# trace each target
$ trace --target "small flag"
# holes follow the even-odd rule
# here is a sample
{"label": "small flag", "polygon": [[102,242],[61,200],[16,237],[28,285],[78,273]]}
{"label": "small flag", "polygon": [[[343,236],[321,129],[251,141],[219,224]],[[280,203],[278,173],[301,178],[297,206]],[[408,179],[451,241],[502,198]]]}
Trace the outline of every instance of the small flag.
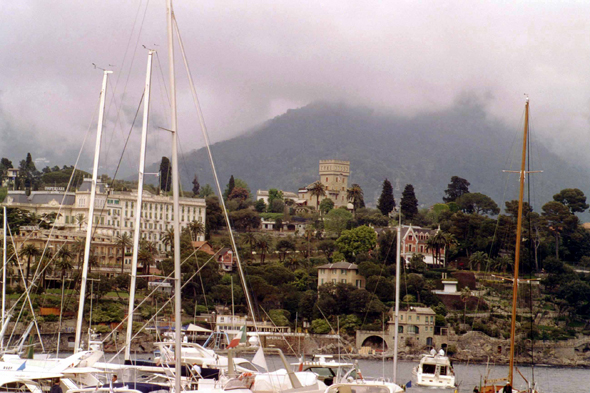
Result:
{"label": "small flag", "polygon": [[405,386],[406,388],[410,388],[412,385],[411,380],[407,382]]}
{"label": "small flag", "polygon": [[252,360],[252,363],[263,368],[266,372],[268,369],[265,358],[263,348],[261,345]]}
{"label": "small flag", "polygon": [[236,347],[241,343],[245,343],[247,338],[246,331],[246,326],[243,326],[242,328],[230,342],[228,346],[228,348],[232,348]]}

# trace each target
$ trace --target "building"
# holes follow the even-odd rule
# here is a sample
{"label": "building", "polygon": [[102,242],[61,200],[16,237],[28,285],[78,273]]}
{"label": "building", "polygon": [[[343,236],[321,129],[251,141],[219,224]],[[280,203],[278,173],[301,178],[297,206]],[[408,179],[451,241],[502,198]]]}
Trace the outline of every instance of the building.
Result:
{"label": "building", "polygon": [[[412,348],[417,351],[424,350],[428,350],[432,348],[441,348],[446,349],[450,342],[456,341],[456,336],[450,327],[435,327],[436,321],[436,314],[430,307],[409,307],[408,309],[399,311],[398,330],[398,341],[400,349],[405,351]],[[356,330],[356,344],[359,349],[366,347],[377,349],[385,348],[390,349],[394,347],[395,331],[395,320],[392,308],[387,330],[385,331]]]}
{"label": "building", "polygon": [[[85,245],[86,231],[70,230],[66,230],[52,231],[48,229],[41,229],[37,227],[21,227],[20,232],[14,239],[16,249],[20,250],[25,244],[29,245],[33,245],[40,250],[44,250],[46,246],[49,253],[45,256],[50,256],[54,255],[63,247],[68,247],[74,255],[72,259],[72,264],[76,266],[83,261],[83,248],[76,254],[77,247]],[[90,265],[91,270],[105,275],[111,277],[121,273],[121,261],[122,249],[116,243],[112,236],[99,233],[95,233],[92,237],[91,250],[91,255],[95,260],[95,264]],[[46,279],[61,279],[61,272],[54,268],[49,270]],[[27,263],[26,258],[22,257],[20,259],[21,268]],[[65,276],[68,278],[75,269],[68,269]]]}
{"label": "building", "polygon": [[[412,342],[421,345],[432,347],[434,344],[433,338],[435,333],[435,318],[436,314],[430,307],[410,307],[408,310],[400,311],[398,325],[399,340],[407,343]],[[393,336],[395,332],[394,318],[389,320],[389,330],[391,335]]]}
{"label": "building", "polygon": [[[60,212],[55,221],[55,227],[67,230],[83,230],[87,227],[91,185],[91,179],[85,179],[79,188],[74,192],[55,191],[51,189],[43,191],[32,191],[28,197],[24,191],[9,191],[5,200],[4,205],[30,211],[40,216]],[[115,191],[109,190],[107,185],[98,181],[95,199],[94,222],[96,233],[118,237],[124,234],[133,237],[134,232],[137,191]],[[164,243],[165,233],[173,228],[173,211],[172,198],[167,196],[155,195],[144,189],[141,214],[141,237],[156,244],[157,250],[162,253],[171,250],[171,244]],[[206,206],[204,199],[196,198],[180,198],[180,227],[185,228],[193,222],[205,223]],[[204,241],[204,234],[199,234],[195,240]],[[130,263],[131,255],[126,262]]]}
{"label": "building", "polygon": [[235,267],[237,267],[237,262],[234,258],[233,252],[231,248],[224,248],[219,251],[217,257],[217,261],[221,270],[225,272],[232,272]]}
{"label": "building", "polygon": [[2,184],[3,187],[7,187],[12,186],[13,190],[14,190],[16,186],[16,182],[20,170],[17,168],[9,168],[7,170],[5,179],[3,179]]}
{"label": "building", "polygon": [[[320,160],[319,165],[319,181],[324,185],[326,195],[319,198],[319,203],[326,198],[330,198],[334,203],[336,209],[343,206],[348,207],[348,200],[347,196],[348,184],[348,178],[350,174],[350,162],[338,160]],[[318,197],[311,194],[310,189],[313,185],[313,183],[305,187],[299,189],[298,194],[299,198],[305,201],[307,205],[312,207],[317,208],[318,204]]]}
{"label": "building", "polygon": [[340,262],[322,265],[318,267],[318,287],[324,284],[331,283],[338,283],[351,284],[358,288],[365,288],[366,282],[365,278],[358,273],[358,265],[344,261]]}
{"label": "building", "polygon": [[[283,191],[279,191],[282,193],[284,201],[291,200],[296,203],[303,202],[299,200],[299,198],[298,194],[293,192]],[[256,195],[256,201],[262,199],[266,205],[268,205],[269,195],[269,191],[267,190],[257,190]]]}
{"label": "building", "polygon": [[445,254],[444,246],[439,250],[438,261],[436,259],[435,250],[428,246],[428,240],[434,236],[440,229],[434,230],[410,225],[409,226],[403,225],[401,233],[401,255],[408,263],[414,254],[420,254],[424,256],[424,262],[429,265],[444,264]]}

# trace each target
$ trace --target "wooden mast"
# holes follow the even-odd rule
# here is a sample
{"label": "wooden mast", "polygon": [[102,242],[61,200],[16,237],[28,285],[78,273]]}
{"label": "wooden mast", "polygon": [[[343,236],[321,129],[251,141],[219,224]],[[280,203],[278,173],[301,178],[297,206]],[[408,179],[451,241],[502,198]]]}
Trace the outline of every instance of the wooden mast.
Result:
{"label": "wooden mast", "polygon": [[512,310],[510,352],[509,377],[508,379],[512,387],[513,384],[514,357],[515,347],[516,310],[518,285],[520,251],[521,241],[523,205],[523,200],[525,176],[525,171],[526,151],[528,131],[529,113],[529,101],[527,96],[525,107],[525,118],[523,142],[522,156],[520,176],[520,186],[516,236],[515,260],[514,267],[513,294]]}

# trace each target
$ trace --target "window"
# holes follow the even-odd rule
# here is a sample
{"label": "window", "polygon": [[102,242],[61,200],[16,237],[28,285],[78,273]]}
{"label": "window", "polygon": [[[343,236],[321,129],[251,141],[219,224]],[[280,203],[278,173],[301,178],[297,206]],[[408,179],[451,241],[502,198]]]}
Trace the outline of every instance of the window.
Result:
{"label": "window", "polygon": [[420,321],[420,316],[418,316],[420,315],[416,316],[416,321]]}
{"label": "window", "polygon": [[398,326],[398,333],[404,334],[403,333],[403,326]]}
{"label": "window", "polygon": [[341,279],[341,283],[342,283],[346,284],[347,282],[347,280],[345,279]]}
{"label": "window", "polygon": [[341,269],[341,274],[346,275],[347,274],[347,270],[345,269]]}
{"label": "window", "polygon": [[332,279],[332,281],[335,285],[337,282],[337,280],[336,279]]}

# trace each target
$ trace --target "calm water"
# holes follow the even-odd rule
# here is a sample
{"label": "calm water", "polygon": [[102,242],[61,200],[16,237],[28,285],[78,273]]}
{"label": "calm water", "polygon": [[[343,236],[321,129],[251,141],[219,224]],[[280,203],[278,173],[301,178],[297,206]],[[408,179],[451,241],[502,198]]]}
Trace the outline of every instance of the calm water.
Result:
{"label": "calm water", "polygon": [[[590,370],[548,367],[534,367],[534,379],[541,393],[590,392]],[[471,393],[474,386],[479,385],[480,381],[486,374],[486,365],[456,364],[454,366],[459,386],[459,393]],[[358,360],[364,378],[379,378],[384,376],[391,381],[393,364],[391,360],[384,362],[376,360]],[[425,392],[432,393],[436,391],[449,393],[453,390],[444,390],[416,387],[412,378],[412,369],[418,363],[402,361],[398,363],[398,381],[401,385],[411,380],[413,386],[406,391],[410,393],[420,393]],[[497,378],[508,377],[508,366],[491,366],[490,378]],[[267,361],[269,368],[274,369],[282,367],[278,358],[268,356]],[[526,388],[525,384],[521,377],[515,371],[515,388]],[[519,367],[520,372],[530,381],[532,372],[531,367]],[[288,358],[289,362],[297,362],[296,358]]]}
{"label": "calm water", "polygon": [[[590,370],[580,369],[549,367],[534,367],[534,379],[541,393],[590,392]],[[454,366],[459,386],[459,393],[472,393],[473,387],[480,384],[480,380],[486,375],[486,365],[456,364]],[[391,360],[384,361],[374,360],[358,360],[359,366],[365,378],[384,378],[391,381],[393,364]],[[446,390],[416,387],[412,378],[412,369],[418,362],[399,361],[398,366],[398,384],[404,384],[411,380],[413,386],[406,391],[410,393],[427,393],[442,392],[451,393],[453,390]],[[490,366],[491,370],[489,377],[494,378],[508,377],[508,366]],[[266,360],[270,370],[274,370],[284,367],[278,356],[267,356]],[[529,367],[519,367],[520,372],[531,382],[533,369]],[[523,389],[527,386],[515,370],[515,388]],[[298,363],[298,358],[286,356],[289,363]],[[149,358],[147,354],[140,354],[138,358]],[[252,354],[240,357],[251,358]]]}

